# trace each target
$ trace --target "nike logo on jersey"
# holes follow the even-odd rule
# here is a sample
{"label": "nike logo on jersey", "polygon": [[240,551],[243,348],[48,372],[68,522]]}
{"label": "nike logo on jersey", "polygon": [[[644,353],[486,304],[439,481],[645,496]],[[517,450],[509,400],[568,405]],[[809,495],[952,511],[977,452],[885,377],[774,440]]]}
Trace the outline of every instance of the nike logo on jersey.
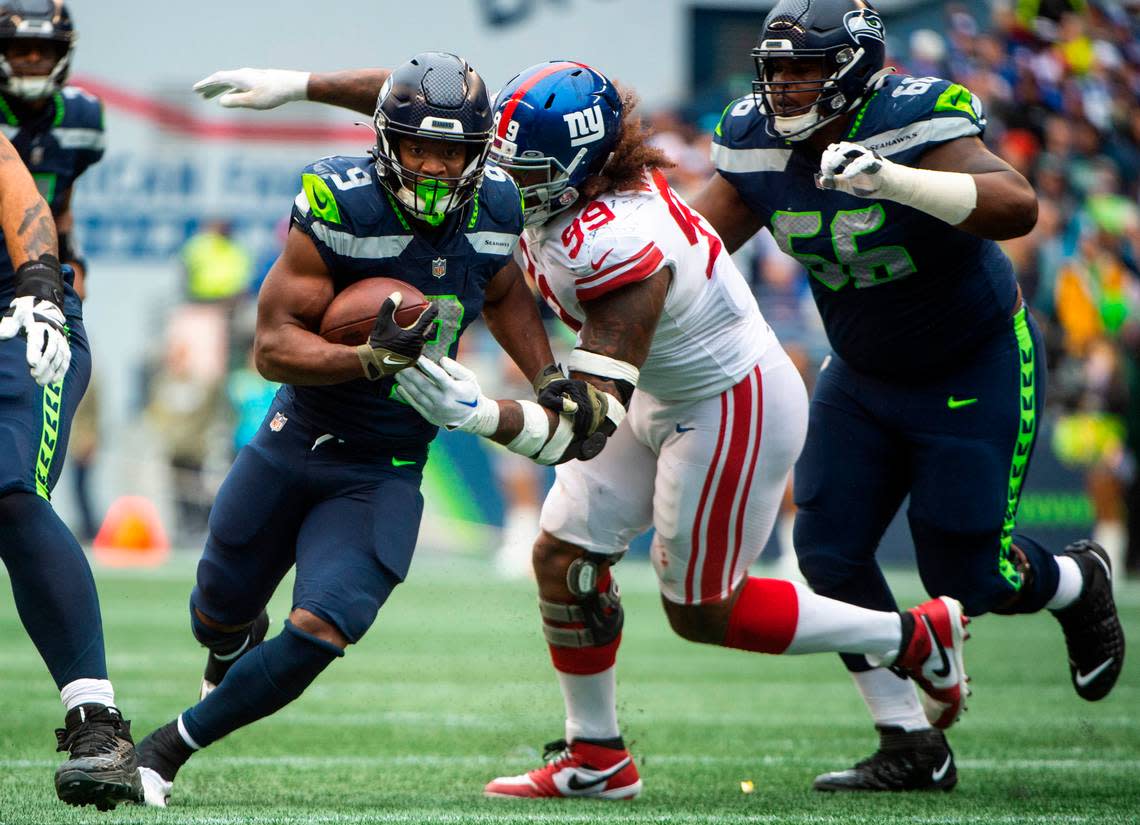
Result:
{"label": "nike logo on jersey", "polygon": [[627,757],[607,770],[599,772],[583,768],[573,768],[570,776],[566,783],[566,787],[571,791],[585,791],[595,787],[607,781],[621,771],[631,762],[631,758]]}
{"label": "nike logo on jersey", "polygon": [[343,444],[344,441],[331,434],[326,434],[319,436],[315,441],[310,451],[315,451],[320,445],[329,441],[334,440],[338,443]]}
{"label": "nike logo on jersey", "polygon": [[392,457],[391,461],[392,467],[400,467],[405,466],[414,465],[418,462],[415,460],[408,460],[400,459],[396,457]]}
{"label": "nike logo on jersey", "polygon": [[922,619],[925,624],[933,646],[940,658],[940,667],[931,671],[932,675],[940,679],[946,678],[950,673],[951,667],[949,658],[928,617],[923,614]]}
{"label": "nike logo on jersey", "polygon": [[1115,657],[1110,657],[1095,668],[1087,673],[1082,673],[1078,670],[1074,677],[1074,681],[1078,687],[1086,687],[1093,681],[1113,663]]}
{"label": "nike logo on jersey", "polygon": [[613,250],[611,249],[606,252],[601,258],[600,260],[595,263],[592,260],[590,263],[591,268],[595,271],[597,271],[601,268],[605,261],[607,257],[611,254]]}
{"label": "nike logo on jersey", "polygon": [[949,409],[956,409],[974,404],[978,402],[978,398],[972,398],[958,399],[953,396],[950,396],[947,401],[947,405]]}
{"label": "nike logo on jersey", "polygon": [[952,763],[952,757],[949,753],[941,766],[933,771],[931,775],[932,781],[936,783],[941,781],[946,775]]}
{"label": "nike logo on jersey", "polygon": [[679,434],[694,430],[696,427],[683,427],[680,423],[676,423],[676,432]]}

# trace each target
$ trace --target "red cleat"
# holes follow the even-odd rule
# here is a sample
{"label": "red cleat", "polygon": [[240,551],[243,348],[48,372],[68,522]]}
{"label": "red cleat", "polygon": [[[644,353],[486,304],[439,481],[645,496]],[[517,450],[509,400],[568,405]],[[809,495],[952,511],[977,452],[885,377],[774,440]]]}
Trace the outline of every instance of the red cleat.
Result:
{"label": "red cleat", "polygon": [[948,597],[941,597],[926,602],[907,611],[914,619],[914,628],[901,653],[893,665],[914,680],[923,689],[922,702],[927,718],[932,726],[942,729],[950,727],[966,708],[966,700],[970,692],[967,686],[968,678],[964,670],[962,647],[969,635],[964,632],[969,620],[963,615],[960,603]]}
{"label": "red cleat", "polygon": [[507,798],[555,798],[578,797],[615,800],[634,798],[640,791],[642,784],[629,751],[624,748],[613,748],[589,742],[577,741],[568,744],[562,739],[545,746],[544,759],[548,760],[545,766],[522,775],[496,778],[485,786],[484,795],[488,797]]}

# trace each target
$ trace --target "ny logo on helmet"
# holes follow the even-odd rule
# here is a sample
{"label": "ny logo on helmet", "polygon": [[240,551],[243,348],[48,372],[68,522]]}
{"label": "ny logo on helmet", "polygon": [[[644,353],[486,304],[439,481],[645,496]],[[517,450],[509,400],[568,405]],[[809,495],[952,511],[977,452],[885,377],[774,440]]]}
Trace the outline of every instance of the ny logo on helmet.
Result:
{"label": "ny logo on helmet", "polygon": [[600,105],[595,105],[591,109],[568,113],[562,117],[569,127],[571,140],[570,147],[577,147],[601,140],[605,135],[605,128]]}

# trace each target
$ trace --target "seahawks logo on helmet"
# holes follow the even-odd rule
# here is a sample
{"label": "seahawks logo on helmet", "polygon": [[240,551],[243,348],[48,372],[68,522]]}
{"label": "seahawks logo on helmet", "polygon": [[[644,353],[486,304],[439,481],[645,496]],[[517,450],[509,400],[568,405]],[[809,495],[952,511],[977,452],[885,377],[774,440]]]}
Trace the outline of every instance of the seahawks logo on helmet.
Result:
{"label": "seahawks logo on helmet", "polygon": [[858,40],[867,37],[884,42],[884,25],[880,17],[875,12],[865,8],[860,10],[850,11],[844,17],[844,25],[854,40]]}

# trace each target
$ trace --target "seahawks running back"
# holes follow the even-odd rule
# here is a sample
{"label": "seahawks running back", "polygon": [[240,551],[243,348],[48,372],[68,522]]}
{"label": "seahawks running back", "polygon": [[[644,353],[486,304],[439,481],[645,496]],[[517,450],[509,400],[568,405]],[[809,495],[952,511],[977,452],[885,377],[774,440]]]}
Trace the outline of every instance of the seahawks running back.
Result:
{"label": "seahawks running back", "polygon": [[[303,169],[286,248],[261,288],[255,349],[258,368],[266,377],[284,384],[255,438],[241,451],[221,488],[210,516],[210,532],[190,600],[192,632],[210,651],[202,700],[140,742],[140,764],[148,804],[166,805],[176,773],[193,752],[287,705],[371,626],[380,607],[408,573],[424,503],[419,489],[435,428],[393,394],[393,376],[425,353],[437,359],[455,354],[460,334],[482,311],[493,334],[525,375],[536,379],[554,361],[533,299],[512,256],[523,225],[520,191],[505,175],[485,166],[493,120],[484,82],[461,57],[435,52],[418,55],[388,75],[376,102],[374,157],[328,157]],[[384,301],[368,342],[356,347],[329,343],[314,332],[334,295],[355,281],[380,274],[406,281],[432,298],[429,306],[408,329],[395,324],[399,293]],[[287,570],[297,568],[291,611],[280,634],[266,641],[265,605]],[[559,461],[573,451],[571,417],[550,413],[542,438],[528,440],[534,454],[557,451]],[[512,443],[523,425],[518,403],[503,402],[499,440]]]}
{"label": "seahawks running back", "polygon": [[[1057,555],[1014,529],[1019,497],[1036,437],[1046,378],[1039,331],[1023,302],[1010,263],[994,241],[1024,235],[1036,221],[1036,196],[1025,179],[981,143],[986,123],[982,104],[967,88],[938,78],[895,76],[885,67],[882,18],[863,0],[781,0],[769,14],[754,57],[758,74],[753,93],[728,106],[715,133],[713,157],[718,171],[694,204],[734,250],[762,226],[768,226],[780,247],[806,267],[833,351],[820,375],[810,409],[807,442],[795,472],[795,544],[802,572],[818,593],[871,608],[892,609],[895,603],[874,557],[880,537],[905,497],[920,574],[929,593],[946,593],[962,601],[968,614],[1054,612],[1066,635],[1073,686],[1085,700],[1107,696],[1121,671],[1125,642],[1112,597],[1111,568],[1102,548],[1079,540]],[[930,726],[942,709],[922,706],[911,683],[859,656],[843,656],[880,732],[880,749],[851,769],[822,775],[814,782],[818,790],[950,789],[957,780],[953,758],[942,732]]]}
{"label": "seahawks running back", "polygon": [[[20,618],[54,679],[66,710],[65,727],[56,732],[57,749],[70,754],[54,775],[57,794],[68,804],[113,808],[119,801],[139,799],[141,793],[129,723],[121,718],[107,671],[98,598],[89,566],[77,541],[53,510],[49,499],[61,471],[72,420],[90,376],[90,353],[82,320],[80,263],[71,234],[70,196],[75,179],[102,155],[102,116],[99,101],[65,84],[76,35],[71,17],[61,0],[5,0],[0,3],[0,129],[5,137],[0,155],[0,178],[6,215],[4,244],[0,246],[0,306],[7,308],[0,323],[0,556],[7,568]],[[28,198],[17,198],[26,179]]]}

